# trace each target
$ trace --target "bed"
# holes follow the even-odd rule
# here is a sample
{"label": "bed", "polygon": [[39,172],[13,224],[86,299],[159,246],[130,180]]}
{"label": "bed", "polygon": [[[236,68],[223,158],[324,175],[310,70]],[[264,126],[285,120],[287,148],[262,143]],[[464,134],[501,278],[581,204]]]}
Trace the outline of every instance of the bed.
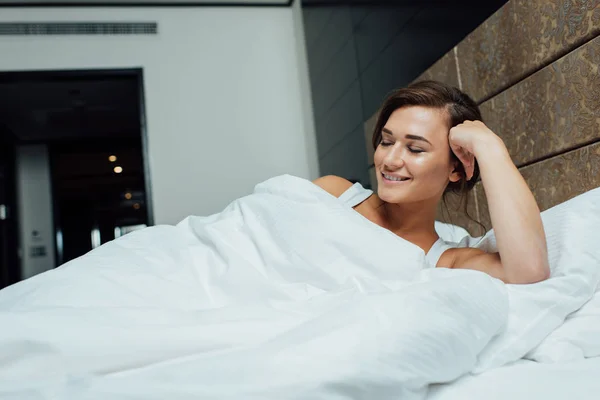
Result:
{"label": "bed", "polygon": [[460,379],[452,384],[440,385],[433,385],[430,390],[428,400],[462,400],[466,399],[513,400],[527,400],[536,399],[555,400],[571,398],[584,400],[589,399],[596,399],[600,390],[600,382],[598,378],[600,371],[600,357],[565,363],[551,364],[538,363],[533,361],[522,360],[510,365],[493,370],[475,377],[470,376]]}
{"label": "bed", "polygon": [[[498,396],[510,388],[517,394],[528,387],[513,380],[525,371],[539,377],[538,384],[563,371],[588,371],[578,375],[579,382],[590,376],[600,352],[600,255],[595,234],[600,218],[600,189],[590,190],[542,213],[547,235],[552,279],[532,285],[509,285],[478,271],[429,268],[423,250],[362,217],[344,202],[305,179],[284,174],[258,184],[252,193],[233,202],[221,212],[210,216],[190,216],[174,226],[157,226],[130,233],[58,268],[0,290],[0,398],[29,399],[242,399],[397,399],[410,400],[470,398],[496,383]],[[480,238],[465,237],[473,246],[494,251],[495,239],[492,231]]]}

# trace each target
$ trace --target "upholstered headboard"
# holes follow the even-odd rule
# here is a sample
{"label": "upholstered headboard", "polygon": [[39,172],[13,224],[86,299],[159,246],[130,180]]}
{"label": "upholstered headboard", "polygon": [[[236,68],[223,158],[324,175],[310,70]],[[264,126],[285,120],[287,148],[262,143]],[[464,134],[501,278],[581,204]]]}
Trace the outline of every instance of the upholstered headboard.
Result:
{"label": "upholstered headboard", "polygon": [[[436,79],[460,88],[473,97],[480,106],[486,124],[503,139],[513,159],[533,192],[540,208],[544,210],[600,185],[600,0],[590,1],[549,0],[545,1],[511,0],[421,75],[417,80]],[[471,194],[469,212],[487,227],[491,227],[484,190],[480,181]],[[476,224],[451,207],[450,215],[440,214],[439,219],[466,227],[473,236],[483,232]],[[364,123],[369,159],[372,165],[371,133],[376,114]],[[372,166],[370,175],[375,178]]]}

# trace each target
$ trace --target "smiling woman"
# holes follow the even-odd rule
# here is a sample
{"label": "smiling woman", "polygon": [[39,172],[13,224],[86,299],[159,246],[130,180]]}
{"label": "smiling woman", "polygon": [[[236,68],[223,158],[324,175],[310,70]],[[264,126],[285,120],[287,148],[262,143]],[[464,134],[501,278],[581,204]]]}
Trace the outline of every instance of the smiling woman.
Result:
{"label": "smiling woman", "polygon": [[[510,158],[502,140],[483,124],[479,109],[474,101],[459,89],[433,81],[422,81],[394,92],[386,99],[380,110],[373,133],[374,161],[379,191],[375,194],[336,176],[325,176],[313,182],[335,196],[352,199],[351,207],[368,219],[420,247],[425,251],[432,267],[462,268],[480,270],[509,283],[531,283],[546,279],[549,275],[546,242],[539,209],[529,189]],[[474,186],[481,173],[482,182],[488,199],[492,224],[496,234],[499,253],[489,253],[473,248],[461,248],[440,238],[435,229],[436,210],[446,194],[452,192],[465,196]],[[347,196],[350,191],[363,192],[363,196]]]}
{"label": "smiling woman", "polygon": [[[459,182],[464,173],[457,169],[459,163],[452,159],[448,143],[448,132],[447,119],[439,109],[423,106],[413,106],[396,109],[390,116],[381,131],[378,140],[379,144],[375,152],[375,164],[380,166],[378,180],[380,186],[379,197],[386,202],[393,203],[438,202],[446,190],[449,183]],[[399,188],[408,188],[410,184],[414,184],[406,191]]]}

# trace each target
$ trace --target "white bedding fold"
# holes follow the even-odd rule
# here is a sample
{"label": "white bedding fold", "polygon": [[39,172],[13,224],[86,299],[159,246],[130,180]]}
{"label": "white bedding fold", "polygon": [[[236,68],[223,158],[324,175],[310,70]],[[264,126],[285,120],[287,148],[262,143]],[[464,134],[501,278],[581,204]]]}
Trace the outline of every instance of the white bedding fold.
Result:
{"label": "white bedding fold", "polygon": [[[242,399],[398,399],[424,399],[429,383],[448,382],[474,369],[489,352],[490,341],[510,343],[507,332],[520,326],[509,324],[515,299],[502,283],[480,272],[428,269],[422,249],[373,224],[307,180],[282,175],[258,185],[253,194],[237,200],[220,213],[207,217],[189,217],[176,226],[159,226],[131,233],[59,268],[0,291],[0,397],[55,399]],[[526,349],[495,345],[494,360],[515,361]],[[530,340],[527,345],[533,348],[539,341]]]}

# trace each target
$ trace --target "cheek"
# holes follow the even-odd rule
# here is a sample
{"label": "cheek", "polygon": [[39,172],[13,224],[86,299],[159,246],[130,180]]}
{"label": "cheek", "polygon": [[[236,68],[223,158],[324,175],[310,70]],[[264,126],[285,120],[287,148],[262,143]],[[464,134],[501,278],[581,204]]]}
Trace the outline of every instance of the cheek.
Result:
{"label": "cheek", "polygon": [[381,146],[379,146],[375,149],[373,159],[374,160],[374,164],[376,165],[380,164],[383,157],[383,151],[381,150]]}
{"label": "cheek", "polygon": [[417,157],[411,162],[414,173],[419,175],[422,178],[427,178],[427,181],[433,183],[439,181],[446,181],[448,177],[449,168],[446,162],[438,160],[432,154],[432,157]]}

